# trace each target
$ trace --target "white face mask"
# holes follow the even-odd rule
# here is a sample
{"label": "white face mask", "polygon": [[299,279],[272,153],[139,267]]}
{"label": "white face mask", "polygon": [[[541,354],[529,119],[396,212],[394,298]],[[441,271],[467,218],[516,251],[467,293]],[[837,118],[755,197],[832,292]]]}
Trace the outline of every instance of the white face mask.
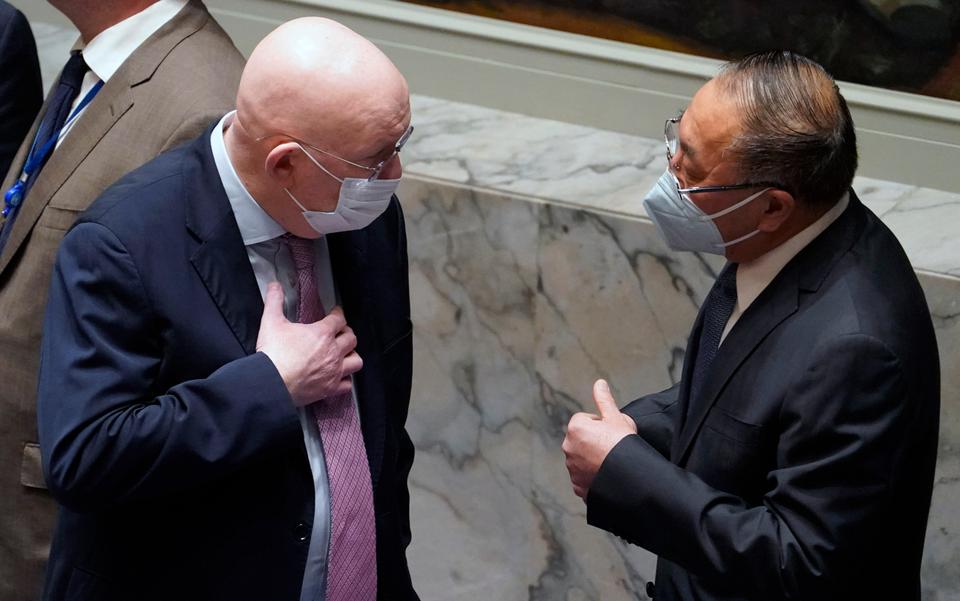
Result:
{"label": "white face mask", "polygon": [[341,183],[337,207],[333,212],[310,211],[306,209],[288,189],[283,189],[295,204],[301,209],[304,218],[311,227],[321,235],[363,229],[385,212],[399,184],[400,179],[380,179],[372,180],[353,178],[341,179],[325,168],[304,150],[304,154],[322,170]]}
{"label": "white face mask", "polygon": [[724,255],[727,247],[746,240],[760,233],[759,229],[725,243],[714,220],[746,205],[771,188],[766,188],[719,212],[709,215],[705,214],[687,195],[680,192],[678,181],[668,168],[648,194],[643,202],[647,213],[670,248],[677,251],[688,251]]}

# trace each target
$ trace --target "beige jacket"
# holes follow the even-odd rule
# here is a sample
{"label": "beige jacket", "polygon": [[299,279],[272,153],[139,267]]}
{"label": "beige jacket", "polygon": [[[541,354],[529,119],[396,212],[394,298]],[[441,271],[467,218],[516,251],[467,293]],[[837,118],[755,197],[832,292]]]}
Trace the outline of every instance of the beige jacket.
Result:
{"label": "beige jacket", "polygon": [[[55,253],[66,230],[100,193],[123,175],[170,148],[199,135],[203,129],[233,107],[243,63],[242,56],[199,0],[193,0],[137,49],[104,86],[46,164],[24,202],[0,258],[0,601],[28,601],[40,598],[44,569],[57,507],[44,487],[37,442],[35,401],[42,321]],[[18,153],[0,191],[6,191],[18,175],[39,122],[38,118]]]}

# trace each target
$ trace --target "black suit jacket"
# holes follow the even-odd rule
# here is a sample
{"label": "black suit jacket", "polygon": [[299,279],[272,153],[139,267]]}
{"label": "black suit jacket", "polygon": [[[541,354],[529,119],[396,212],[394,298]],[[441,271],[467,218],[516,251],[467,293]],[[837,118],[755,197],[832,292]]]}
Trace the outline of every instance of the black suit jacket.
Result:
{"label": "black suit jacket", "polygon": [[[47,311],[40,374],[38,420],[45,475],[51,491],[62,507],[48,565],[46,600],[299,600],[314,508],[313,483],[297,413],[273,362],[254,349],[263,305],[241,238],[212,157],[208,129],[201,137],[144,165],[109,188],[67,234],[58,254]],[[355,379],[361,422],[373,480],[380,599],[416,600],[404,555],[410,540],[407,480],[414,449],[404,429],[411,384],[412,355],[405,232],[400,206],[395,198],[387,212],[365,230],[328,236],[328,244],[338,292],[365,364]]]}
{"label": "black suit jacket", "polygon": [[832,225],[792,260],[741,317],[719,349],[696,413],[687,416],[691,355],[699,337],[701,314],[689,340],[684,372],[679,386],[638,400],[623,409],[637,421],[639,435],[624,438],[605,459],[587,498],[589,522],[659,554],[655,600],[789,600],[919,599],[921,557],[936,458],[939,408],[939,364],[931,318],[917,278],[895,236],[851,193],[850,205]]}
{"label": "black suit jacket", "polygon": [[42,80],[35,41],[29,25],[23,14],[4,0],[0,0],[0,182],[4,179],[16,153],[29,130],[43,102]]}

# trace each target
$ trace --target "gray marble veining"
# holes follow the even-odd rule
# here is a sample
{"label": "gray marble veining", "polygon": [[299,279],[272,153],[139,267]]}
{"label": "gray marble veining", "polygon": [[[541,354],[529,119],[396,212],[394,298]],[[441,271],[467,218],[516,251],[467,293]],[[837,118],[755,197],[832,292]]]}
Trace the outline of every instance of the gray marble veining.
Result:
{"label": "gray marble veining", "polygon": [[[666,250],[650,222],[412,179],[401,190],[409,220],[416,350],[412,431],[419,454],[412,473],[414,542],[409,554],[415,581],[425,599],[610,600],[646,599],[643,586],[653,575],[655,559],[648,553],[586,525],[584,504],[572,492],[559,447],[567,420],[575,411],[592,410],[590,388],[595,377],[608,377],[620,402],[670,386],[679,376],[686,335],[722,260]],[[940,343],[943,383],[941,446],[923,566],[924,601],[955,601],[960,598],[960,523],[956,511],[960,490],[960,278],[921,273]],[[476,375],[495,378],[482,387]],[[491,331],[476,327],[481,322],[493,325]]]}
{"label": "gray marble veining", "polygon": [[[571,206],[631,217],[646,217],[641,200],[667,166],[663,141],[606,131],[423,96],[413,96],[413,112],[417,130],[404,153],[406,172],[418,177],[531,198],[541,202]],[[960,275],[960,236],[955,235],[956,223],[960,223],[960,176],[952,192],[917,187],[858,176],[853,185],[862,201],[885,221],[901,241],[915,268],[940,274]],[[664,119],[663,115],[646,115],[639,111],[637,119]]]}

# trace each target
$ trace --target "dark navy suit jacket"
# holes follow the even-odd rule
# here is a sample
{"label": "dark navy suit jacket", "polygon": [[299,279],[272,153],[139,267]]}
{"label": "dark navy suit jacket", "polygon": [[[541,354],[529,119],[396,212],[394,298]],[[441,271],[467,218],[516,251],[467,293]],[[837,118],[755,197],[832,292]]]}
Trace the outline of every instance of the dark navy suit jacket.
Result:
{"label": "dark navy suit jacket", "polygon": [[936,460],[939,411],[939,362],[931,318],[917,278],[896,238],[851,192],[850,204],[840,217],[796,256],[739,318],[718,351],[695,411],[688,411],[693,350],[698,342],[702,314],[692,330],[681,382],[669,390],[640,399],[623,409],[637,422],[639,435],[624,438],[606,458],[587,495],[588,521],[660,555],[654,593],[656,601],[742,601],[891,599],[920,600],[920,565]]}
{"label": "dark navy suit jacket", "polygon": [[5,1],[0,0],[0,182],[4,178],[24,138],[27,134],[43,102],[42,80],[36,46],[29,24],[23,14]]}
{"label": "dark navy suit jacket", "polygon": [[[212,158],[208,130],[197,139],[142,166],[108,189],[67,233],[58,254],[47,311],[40,374],[38,419],[44,470],[50,490],[62,506],[49,561],[46,600],[215,600],[298,601],[314,512],[314,488],[297,413],[273,362],[254,349],[263,305],[236,222]],[[404,553],[410,539],[407,480],[414,449],[404,429],[410,395],[412,354],[405,231],[400,205],[395,198],[386,213],[364,230],[327,237],[335,281],[349,324],[354,328],[365,366],[355,379],[363,433],[371,469],[376,516],[379,599],[415,600]]]}

